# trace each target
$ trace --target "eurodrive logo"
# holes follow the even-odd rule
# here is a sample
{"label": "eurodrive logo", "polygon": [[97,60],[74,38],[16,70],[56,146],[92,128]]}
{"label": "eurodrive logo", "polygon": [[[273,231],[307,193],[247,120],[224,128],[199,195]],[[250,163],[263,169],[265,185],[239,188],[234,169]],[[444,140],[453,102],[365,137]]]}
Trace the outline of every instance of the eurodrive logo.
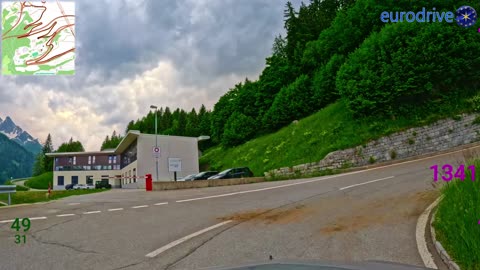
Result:
{"label": "eurodrive logo", "polygon": [[465,28],[468,28],[476,24],[477,18],[477,14],[475,9],[469,6],[462,6],[454,13],[450,11],[446,12],[438,12],[435,7],[430,11],[426,11],[425,7],[421,8],[423,10],[416,13],[412,11],[392,12],[385,11],[381,13],[380,20],[385,23],[391,22],[396,23],[405,21],[410,23],[415,21],[420,23],[429,22],[444,22],[451,23],[455,20],[458,25]]}

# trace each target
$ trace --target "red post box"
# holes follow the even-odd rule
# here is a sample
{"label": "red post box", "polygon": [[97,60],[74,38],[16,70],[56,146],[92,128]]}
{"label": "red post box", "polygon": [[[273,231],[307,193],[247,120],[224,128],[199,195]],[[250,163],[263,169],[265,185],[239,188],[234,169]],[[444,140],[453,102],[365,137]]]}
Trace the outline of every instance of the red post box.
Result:
{"label": "red post box", "polygon": [[146,174],[146,178],[145,176],[146,182],[146,191],[152,191],[153,187],[152,180],[152,175],[150,174]]}

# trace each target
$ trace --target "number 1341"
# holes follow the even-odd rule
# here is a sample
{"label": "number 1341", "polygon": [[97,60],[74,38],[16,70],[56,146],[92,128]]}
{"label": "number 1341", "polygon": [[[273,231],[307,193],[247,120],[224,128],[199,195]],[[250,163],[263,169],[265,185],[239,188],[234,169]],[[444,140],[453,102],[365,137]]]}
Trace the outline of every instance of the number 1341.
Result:
{"label": "number 1341", "polygon": [[[442,179],[445,181],[450,181],[454,178],[460,179],[460,180],[464,181],[465,179],[465,165],[460,165],[455,171],[453,166],[449,164],[446,164],[441,167],[442,173],[443,171]],[[439,169],[439,165],[435,165],[430,167],[431,170],[433,170],[434,176],[434,182],[438,181]],[[475,182],[475,166],[472,165],[467,167],[467,170],[470,170],[471,174],[471,180]]]}

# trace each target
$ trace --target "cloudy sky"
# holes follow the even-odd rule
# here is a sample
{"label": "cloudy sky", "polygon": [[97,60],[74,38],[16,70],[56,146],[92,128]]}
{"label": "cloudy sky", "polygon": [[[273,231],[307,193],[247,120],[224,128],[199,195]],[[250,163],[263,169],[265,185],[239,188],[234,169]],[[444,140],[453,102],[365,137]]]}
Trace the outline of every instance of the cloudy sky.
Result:
{"label": "cloudy sky", "polygon": [[[140,118],[148,112],[150,104],[190,110],[204,104],[211,110],[220,96],[245,78],[257,79],[265,64],[265,59],[270,53],[274,37],[279,34],[284,35],[283,22],[283,12],[286,0],[80,0],[76,4],[76,76],[0,76],[0,117],[4,119],[8,115],[20,126],[43,143],[48,133],[52,134],[55,147],[72,137],[82,142],[87,150],[98,150],[105,136],[115,130],[123,132],[129,120]],[[290,1],[298,8],[300,0]]]}

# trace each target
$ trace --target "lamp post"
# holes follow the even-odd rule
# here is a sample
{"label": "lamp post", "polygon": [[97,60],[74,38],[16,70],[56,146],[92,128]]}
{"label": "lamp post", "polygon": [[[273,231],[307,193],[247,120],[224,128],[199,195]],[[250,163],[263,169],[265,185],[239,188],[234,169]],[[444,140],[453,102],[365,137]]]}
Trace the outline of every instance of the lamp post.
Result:
{"label": "lamp post", "polygon": [[[151,105],[150,108],[155,110],[155,147],[158,148],[158,144],[157,127],[157,111],[158,107],[153,105]],[[156,161],[156,181],[158,181],[158,156],[155,157]]]}

